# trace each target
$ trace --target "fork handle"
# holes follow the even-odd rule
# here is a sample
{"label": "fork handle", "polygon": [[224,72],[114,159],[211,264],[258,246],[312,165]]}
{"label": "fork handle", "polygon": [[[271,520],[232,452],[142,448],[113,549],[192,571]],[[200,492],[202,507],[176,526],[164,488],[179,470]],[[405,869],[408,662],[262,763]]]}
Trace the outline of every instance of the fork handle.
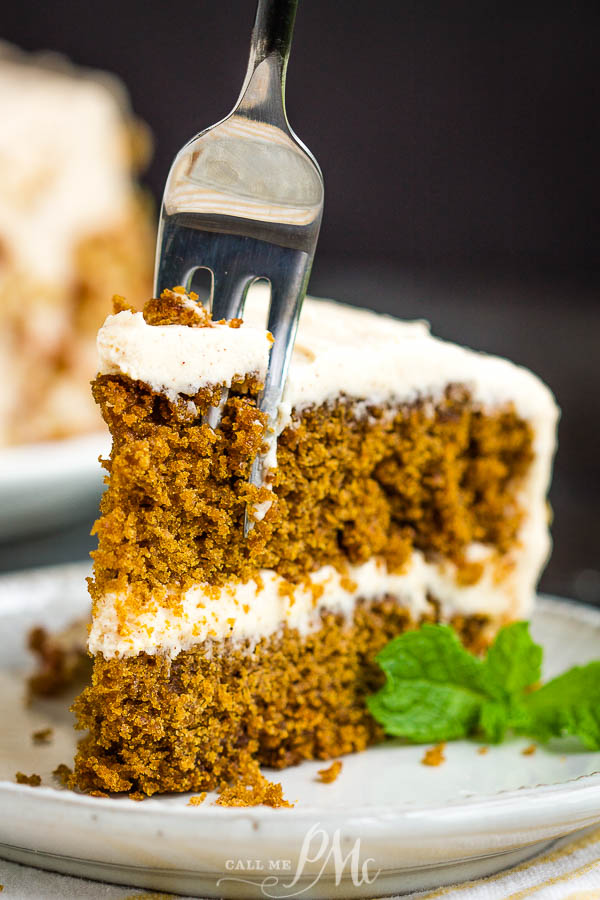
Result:
{"label": "fork handle", "polygon": [[[258,0],[251,40],[251,46],[247,72],[238,102],[239,110],[273,120],[279,119],[282,113],[285,118],[284,105],[285,77],[292,39],[298,0]],[[271,88],[265,92],[264,85],[255,92],[253,88],[256,70],[266,61]]]}
{"label": "fork handle", "polygon": [[289,58],[298,0],[258,0],[254,26],[251,41],[251,59],[256,67],[269,55],[276,53],[280,55],[284,68]]}

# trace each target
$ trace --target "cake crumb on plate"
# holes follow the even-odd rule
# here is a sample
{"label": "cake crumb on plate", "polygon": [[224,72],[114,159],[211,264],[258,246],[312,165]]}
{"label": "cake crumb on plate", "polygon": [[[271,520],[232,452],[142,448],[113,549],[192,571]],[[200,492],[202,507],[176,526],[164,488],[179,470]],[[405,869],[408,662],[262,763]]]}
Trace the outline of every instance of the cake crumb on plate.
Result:
{"label": "cake crumb on plate", "polygon": [[65,786],[67,785],[68,781],[72,775],[72,769],[67,765],[63,763],[59,763],[53,771],[52,775],[56,778]]}
{"label": "cake crumb on plate", "polygon": [[327,768],[318,770],[317,774],[320,781],[324,783],[333,783],[338,777],[342,770],[343,765],[341,760],[336,760]]}
{"label": "cake crumb on plate", "polygon": [[426,750],[424,755],[421,761],[423,765],[432,766],[437,767],[446,761],[446,758],[444,754],[445,742],[442,742]]}
{"label": "cake crumb on plate", "polygon": [[265,778],[257,767],[255,771],[250,770],[241,780],[220,789],[215,805],[231,807],[248,807],[262,805],[268,806],[273,808],[290,807],[294,805],[283,798],[283,790],[281,784],[277,782],[271,782]]}
{"label": "cake crumb on plate", "polygon": [[41,776],[35,773],[27,775],[19,771],[15,775],[16,782],[19,784],[34,786],[38,786],[41,785]]}
{"label": "cake crumb on plate", "polygon": [[51,743],[53,737],[54,731],[52,727],[45,727],[47,728],[40,729],[32,733],[31,737],[34,744],[42,745]]}

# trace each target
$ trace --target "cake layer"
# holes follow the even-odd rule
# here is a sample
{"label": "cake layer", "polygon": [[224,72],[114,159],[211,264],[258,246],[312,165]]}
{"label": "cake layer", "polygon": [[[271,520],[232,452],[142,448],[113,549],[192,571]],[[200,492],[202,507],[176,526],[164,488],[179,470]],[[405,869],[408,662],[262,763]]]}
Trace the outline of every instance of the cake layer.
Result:
{"label": "cake layer", "polygon": [[[383,675],[373,661],[377,652],[393,637],[417,623],[393,597],[375,603],[358,605],[351,620],[325,612],[318,630],[304,637],[289,627],[257,644],[252,654],[226,640],[215,646],[210,656],[200,648],[184,651],[174,660],[158,655],[106,660],[100,653],[95,658],[92,684],[74,704],[79,728],[90,730],[79,746],[72,785],[87,790],[139,792],[209,790],[245,774],[257,762],[279,768],[310,759],[327,759],[361,749],[383,736],[368,712],[363,698],[381,685]],[[486,617],[455,617],[452,622],[468,649],[479,652],[485,645]],[[427,621],[436,620],[434,606]]]}
{"label": "cake layer", "polygon": [[[170,604],[155,598],[140,608],[128,594],[109,594],[97,600],[88,645],[91,654],[101,653],[105,659],[158,653],[173,658],[194,646],[201,646],[211,656],[215,644],[226,640],[250,653],[261,640],[279,634],[284,628],[293,629],[302,637],[319,630],[323,613],[333,613],[351,623],[357,605],[393,597],[415,621],[431,613],[430,597],[436,597],[440,617],[447,622],[458,615],[471,616],[484,611],[493,627],[515,619],[526,619],[530,614],[538,572],[549,551],[546,528],[537,532],[538,543],[529,545],[527,554],[500,557],[482,545],[472,545],[465,554],[472,568],[468,573],[459,571],[451,562],[428,562],[422,553],[415,551],[403,572],[389,572],[384,560],[373,558],[359,566],[349,566],[343,574],[330,565],[313,572],[300,584],[291,583],[271,570],[261,570],[246,583],[232,582],[220,587],[204,583],[195,585],[182,592],[175,587],[166,590]],[[468,583],[469,574],[475,583]]]}

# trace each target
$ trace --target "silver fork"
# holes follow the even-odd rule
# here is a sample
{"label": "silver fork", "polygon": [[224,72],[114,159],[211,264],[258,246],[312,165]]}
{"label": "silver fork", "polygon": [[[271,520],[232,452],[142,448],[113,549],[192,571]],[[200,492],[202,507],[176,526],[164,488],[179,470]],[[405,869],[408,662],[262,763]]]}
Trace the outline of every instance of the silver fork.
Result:
{"label": "silver fork", "polygon": [[[285,79],[298,0],[258,0],[247,72],[237,104],[226,118],[200,133],[184,146],[173,162],[165,187],[158,236],[155,276],[156,297],[165,289],[182,284],[189,292],[195,271],[202,268],[212,272],[210,304],[214,320],[242,317],[247,293],[254,280],[266,278],[272,287],[267,327],[274,337],[264,388],[259,398],[259,408],[267,414],[266,449],[254,459],[249,483],[264,485],[270,456],[276,444],[276,422],[319,232],[323,207],[323,180],[317,161],[289,127],[285,107]],[[223,389],[219,405],[209,411],[204,420],[214,429],[218,427],[228,393]],[[246,536],[254,523],[246,509],[244,532]]]}

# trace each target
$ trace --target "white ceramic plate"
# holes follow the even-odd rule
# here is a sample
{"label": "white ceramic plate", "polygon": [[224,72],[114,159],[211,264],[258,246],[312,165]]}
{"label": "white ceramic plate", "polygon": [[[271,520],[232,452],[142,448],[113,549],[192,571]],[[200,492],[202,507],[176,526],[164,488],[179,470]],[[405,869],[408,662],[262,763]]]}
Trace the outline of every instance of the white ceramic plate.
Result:
{"label": "white ceramic plate", "polygon": [[0,449],[0,540],[7,540],[65,525],[82,517],[96,505],[102,489],[104,472],[97,461],[100,455],[106,456],[110,451],[110,439],[107,433],[98,433],[59,440]]}
{"label": "white ceramic plate", "polygon": [[[447,746],[445,764],[432,768],[421,765],[424,747],[403,747],[391,742],[343,759],[343,772],[334,784],[321,784],[314,776],[323,763],[309,763],[271,775],[283,783],[285,797],[297,803],[293,809],[229,809],[214,806],[210,795],[202,806],[188,807],[189,795],[166,796],[137,803],[125,797],[93,798],[56,788],[50,773],[58,763],[71,761],[75,740],[65,701],[40,701],[27,708],[23,703],[23,675],[28,663],[23,647],[24,635],[33,622],[59,625],[88,609],[83,579],[88,566],[74,565],[0,578],[0,798],[0,857],[57,871],[126,884],[207,897],[375,896],[437,886],[490,873],[521,861],[559,837],[600,820],[600,753],[562,753],[565,748],[539,749],[532,755],[522,755],[528,741],[514,740],[480,755],[476,744],[460,741]],[[545,644],[548,674],[598,656],[600,644],[600,611],[547,598],[540,600],[533,625],[536,638]],[[52,745],[41,747],[32,745],[31,732],[48,725],[56,730]],[[42,787],[34,788],[13,783],[16,770],[42,775]]]}

